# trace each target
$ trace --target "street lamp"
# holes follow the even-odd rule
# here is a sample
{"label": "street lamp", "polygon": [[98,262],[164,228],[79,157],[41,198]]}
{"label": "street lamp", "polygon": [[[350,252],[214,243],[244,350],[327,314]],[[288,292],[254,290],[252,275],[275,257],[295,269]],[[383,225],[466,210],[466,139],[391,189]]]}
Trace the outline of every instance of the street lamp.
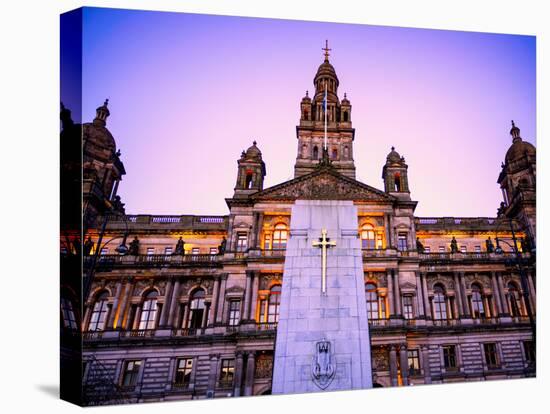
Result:
{"label": "street lamp", "polygon": [[515,255],[515,259],[519,271],[521,287],[523,292],[524,302],[533,336],[533,343],[536,344],[536,325],[530,303],[529,294],[529,288],[523,264],[523,257],[522,252],[518,249],[517,240],[513,226],[512,218],[507,218],[511,231],[513,244],[511,244],[499,238],[496,228],[495,232],[496,248],[494,253],[501,255],[505,252],[503,250],[500,246],[500,243],[504,243],[513,249]]}

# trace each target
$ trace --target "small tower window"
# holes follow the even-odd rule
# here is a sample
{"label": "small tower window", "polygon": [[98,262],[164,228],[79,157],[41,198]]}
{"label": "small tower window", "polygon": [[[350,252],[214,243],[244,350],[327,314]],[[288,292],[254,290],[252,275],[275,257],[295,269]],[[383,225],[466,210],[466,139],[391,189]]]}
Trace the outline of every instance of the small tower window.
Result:
{"label": "small tower window", "polygon": [[399,192],[401,191],[401,183],[400,174],[398,173],[397,172],[394,176],[394,191]]}
{"label": "small tower window", "polygon": [[253,176],[251,172],[247,172],[245,182],[245,187],[246,189],[250,189],[252,188]]}
{"label": "small tower window", "polygon": [[348,113],[347,111],[344,111],[343,116],[343,120],[344,122],[348,122],[349,118]]}
{"label": "small tower window", "polygon": [[317,146],[314,146],[313,151],[313,159],[318,159],[319,157],[319,151]]}
{"label": "small tower window", "polygon": [[346,146],[344,148],[344,159],[348,159],[349,157],[349,148],[350,147]]}
{"label": "small tower window", "polygon": [[332,159],[336,160],[338,156],[338,153],[337,149],[333,149],[332,152]]}
{"label": "small tower window", "polygon": [[308,145],[304,144],[302,146],[302,158],[307,158],[307,146]]}
{"label": "small tower window", "polygon": [[304,110],[304,120],[309,120],[309,112],[306,110]]}

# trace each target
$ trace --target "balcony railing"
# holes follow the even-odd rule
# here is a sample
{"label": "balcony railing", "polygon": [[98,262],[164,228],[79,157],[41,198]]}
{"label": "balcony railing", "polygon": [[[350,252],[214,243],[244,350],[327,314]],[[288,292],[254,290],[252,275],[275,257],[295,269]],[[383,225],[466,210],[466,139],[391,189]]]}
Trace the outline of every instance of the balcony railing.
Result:
{"label": "balcony railing", "polygon": [[[421,261],[436,262],[475,261],[483,260],[488,261],[499,261],[512,260],[516,259],[516,254],[511,252],[505,252],[500,254],[484,252],[459,252],[455,253],[447,252],[432,252],[428,253],[422,253],[418,254]],[[522,254],[525,259],[530,258],[530,254],[526,252]]]}
{"label": "balcony railing", "polygon": [[120,333],[120,337],[123,338],[129,337],[133,338],[140,337],[150,337],[154,336],[156,330],[152,329],[144,330],[146,329],[142,330],[129,330],[121,331]]}
{"label": "balcony railing", "polygon": [[183,337],[187,337],[192,336],[201,335],[205,332],[203,328],[178,328],[172,330],[172,336]]}
{"label": "balcony railing", "polygon": [[[222,255],[206,254],[172,255],[159,254],[141,255],[109,255],[99,255],[96,264],[100,268],[132,266],[140,267],[169,266],[173,267],[184,266],[194,264],[208,265],[217,263],[221,261]],[[84,256],[84,267],[90,266],[93,262],[93,256]]]}
{"label": "balcony railing", "polygon": [[276,322],[262,322],[260,323],[256,323],[256,330],[259,331],[265,331],[276,330],[277,328],[278,323]]}

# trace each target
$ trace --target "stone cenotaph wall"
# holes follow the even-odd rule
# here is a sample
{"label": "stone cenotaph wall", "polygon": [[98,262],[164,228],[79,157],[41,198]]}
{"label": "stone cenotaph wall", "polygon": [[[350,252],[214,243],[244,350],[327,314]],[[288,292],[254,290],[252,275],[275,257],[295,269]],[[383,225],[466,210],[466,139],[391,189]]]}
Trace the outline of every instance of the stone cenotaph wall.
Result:
{"label": "stone cenotaph wall", "polygon": [[[360,241],[358,237],[358,217],[357,210],[352,201],[297,200],[292,209],[290,238],[286,250],[280,311],[276,340],[272,394],[300,393],[327,390],[340,390],[372,388],[370,344]],[[326,291],[322,292],[323,280],[323,244],[329,244],[326,249]],[[322,242],[323,229],[329,241]]]}

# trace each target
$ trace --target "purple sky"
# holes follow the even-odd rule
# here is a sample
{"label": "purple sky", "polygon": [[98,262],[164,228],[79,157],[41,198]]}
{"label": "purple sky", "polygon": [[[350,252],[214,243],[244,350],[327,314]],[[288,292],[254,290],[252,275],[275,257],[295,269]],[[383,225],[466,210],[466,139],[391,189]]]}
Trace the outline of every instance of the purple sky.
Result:
{"label": "purple sky", "polygon": [[[382,189],[381,169],[392,144],[407,159],[411,197],[418,201],[417,216],[494,216],[502,195],[496,181],[507,148],[511,145],[510,120],[514,118],[525,140],[535,143],[535,37],[341,24],[105,9],[86,9],[84,14],[83,91],[82,113],[85,123],[94,119],[96,109],[108,96],[111,115],[107,123],[117,142],[127,173],[118,189],[129,214],[228,214],[224,198],[232,196],[240,153],[256,139],[268,169],[264,188],[292,178],[297,146],[295,128],[299,118],[299,104],[307,89],[313,91],[313,78],[323,59],[321,48],[327,38],[332,51],[330,59],[340,80],[339,97],[346,91],[352,105],[352,121],[356,131],[354,151],[358,180]],[[62,96],[67,107],[79,105]]]}

